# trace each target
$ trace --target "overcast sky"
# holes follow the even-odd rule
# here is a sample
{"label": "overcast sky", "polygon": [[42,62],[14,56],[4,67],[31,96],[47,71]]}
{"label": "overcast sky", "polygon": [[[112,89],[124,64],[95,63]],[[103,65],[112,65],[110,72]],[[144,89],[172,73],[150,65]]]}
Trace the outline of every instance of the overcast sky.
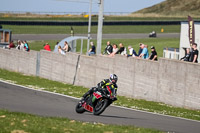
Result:
{"label": "overcast sky", "polygon": [[[1,2],[1,6],[0,11],[17,11],[36,12],[88,12],[89,10],[89,1],[91,0],[2,0]],[[162,2],[166,0],[104,0],[104,12],[133,12],[153,5]],[[93,0],[93,7],[92,11],[94,12],[98,12],[98,4],[97,4],[99,0]]]}

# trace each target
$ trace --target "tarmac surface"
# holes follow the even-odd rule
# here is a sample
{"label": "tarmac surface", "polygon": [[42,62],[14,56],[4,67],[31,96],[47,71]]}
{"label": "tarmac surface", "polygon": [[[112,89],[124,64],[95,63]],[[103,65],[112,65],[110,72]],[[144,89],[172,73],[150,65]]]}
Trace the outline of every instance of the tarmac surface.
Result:
{"label": "tarmac surface", "polygon": [[[13,34],[12,37],[13,40],[30,40],[28,41],[33,40],[61,40],[65,38],[71,36],[68,34]],[[149,34],[145,33],[135,33],[131,34],[104,34],[102,35],[103,39],[136,39],[149,38]],[[160,33],[162,34],[157,34],[157,38],[180,38],[180,33]],[[92,39],[96,39],[97,37],[97,35],[95,34],[91,34]],[[87,37],[87,34],[76,34],[76,36],[83,36]]]}
{"label": "tarmac surface", "polygon": [[140,111],[112,106],[108,107],[100,116],[94,116],[92,113],[86,112],[82,114],[77,114],[75,111],[75,107],[78,101],[78,99],[62,95],[52,93],[48,92],[39,91],[16,85],[10,84],[0,81],[0,109],[5,109],[11,111],[28,113],[43,116],[48,116],[63,117],[75,120],[90,122],[98,122],[107,124],[128,125],[132,125],[140,127],[148,128],[152,128],[156,129],[170,133],[200,133],[200,121],[196,121],[179,118],[161,115]]}

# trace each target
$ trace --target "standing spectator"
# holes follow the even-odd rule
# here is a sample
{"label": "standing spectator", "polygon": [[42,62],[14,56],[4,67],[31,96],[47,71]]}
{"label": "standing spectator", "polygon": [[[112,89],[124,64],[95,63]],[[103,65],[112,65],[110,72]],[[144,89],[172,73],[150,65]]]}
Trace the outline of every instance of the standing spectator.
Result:
{"label": "standing spectator", "polygon": [[63,49],[66,53],[67,52],[71,51],[71,47],[69,45],[67,41],[66,42],[65,40]]}
{"label": "standing spectator", "polygon": [[60,54],[65,55],[66,54],[61,47],[62,46],[58,46],[58,51]]}
{"label": "standing spectator", "polygon": [[107,43],[107,45],[103,54],[105,54],[110,55],[113,51],[112,52],[113,48],[109,40]]}
{"label": "standing spectator", "polygon": [[192,50],[191,55],[190,62],[197,63],[198,63],[198,55],[197,44],[195,42],[192,46],[193,49]]}
{"label": "standing spectator", "polygon": [[129,54],[125,56],[129,57],[132,56],[133,57],[137,56],[137,54],[133,48],[131,47],[133,46],[128,46]]}
{"label": "standing spectator", "polygon": [[112,52],[113,51],[112,53],[116,53],[118,51],[118,47],[117,44],[113,44],[112,46],[113,48]]}
{"label": "standing spectator", "polygon": [[189,61],[191,55],[190,50],[190,48],[187,48],[185,51],[185,56],[180,59],[180,60],[185,61]]}
{"label": "standing spectator", "polygon": [[154,46],[151,46],[151,54],[149,58],[149,59],[153,61],[157,61],[157,53]]}
{"label": "standing spectator", "polygon": [[149,55],[148,50],[146,45],[146,48],[144,44],[141,44],[140,46],[142,50],[142,52],[139,56],[139,57],[144,59],[148,59]]}
{"label": "standing spectator", "polygon": [[24,47],[25,51],[29,52],[30,50],[30,48],[27,42],[28,41],[24,41]]}
{"label": "standing spectator", "polygon": [[8,47],[9,49],[14,48],[15,48],[15,45],[13,41],[12,40]]}
{"label": "standing spectator", "polygon": [[91,47],[89,51],[88,52],[89,56],[92,55],[96,54],[96,49],[93,42],[90,42]]}
{"label": "standing spectator", "polygon": [[47,42],[44,47],[45,50],[50,51],[51,51],[51,50],[50,46]]}

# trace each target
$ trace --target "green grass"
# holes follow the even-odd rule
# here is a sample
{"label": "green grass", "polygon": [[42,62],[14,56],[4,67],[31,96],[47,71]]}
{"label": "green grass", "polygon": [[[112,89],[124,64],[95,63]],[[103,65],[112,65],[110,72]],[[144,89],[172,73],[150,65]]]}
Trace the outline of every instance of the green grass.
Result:
{"label": "green grass", "polygon": [[[5,80],[9,82],[14,82],[14,83],[22,85],[36,89],[40,89],[44,90],[58,93],[76,97],[82,97],[83,94],[88,91],[88,88],[83,87],[79,86],[74,86],[70,84],[67,84],[59,82],[53,81],[38,77],[23,75],[19,73],[7,71],[7,70],[0,69],[0,79]],[[170,106],[163,103],[141,100],[129,98],[122,96],[118,96],[118,100],[113,104],[120,106],[128,107],[134,109],[142,110],[156,113],[168,115],[181,117],[196,120],[200,120],[200,110],[192,110]],[[122,89],[124,88],[120,88],[118,89]]]}
{"label": "green grass", "polygon": [[161,131],[150,129],[141,128],[130,126],[108,125],[107,125],[100,123],[95,123],[81,122],[65,118],[47,117],[39,117],[39,116],[22,113],[3,111],[5,110],[0,110],[0,133],[51,133],[83,133],[85,132],[90,133],[94,133],[94,131],[100,133],[116,133],[120,132],[135,133],[161,133]]}
{"label": "green grass", "polygon": [[[139,43],[143,43],[148,45],[149,47],[149,54],[150,52],[150,46],[155,46],[157,52],[159,57],[163,57],[163,48],[168,47],[173,47],[178,48],[179,46],[179,39],[177,38],[147,38],[145,39],[110,39],[108,40],[112,42],[110,43],[114,43],[118,44],[122,42],[125,46],[127,48],[130,44],[138,53],[139,47]],[[47,42],[49,43],[53,51],[55,45],[58,40],[46,40],[44,41],[39,41],[29,42],[29,43],[31,50],[41,51],[39,50],[43,49],[43,44]],[[102,53],[106,45],[106,41],[107,43],[108,39],[104,39],[103,41],[102,39]],[[84,41],[83,49],[83,53],[86,53],[87,49],[87,41]],[[77,41],[77,52],[80,52],[80,41]],[[92,40],[95,44],[96,44],[96,40]]]}
{"label": "green grass", "polygon": [[[180,25],[139,25],[130,25],[126,26],[103,26],[103,33],[105,34],[109,34],[113,33],[117,34],[124,33],[149,33],[153,31],[156,31],[157,33],[161,33],[161,29],[163,28],[164,29],[164,33],[180,33]],[[15,34],[69,34],[70,36],[71,30],[71,26],[27,26],[9,25],[2,25],[3,29],[8,29],[12,30],[12,33]],[[88,32],[88,26],[73,26],[74,31],[75,35],[78,34],[87,34]],[[91,33],[93,34],[97,34],[97,26],[92,26],[91,29]]]}

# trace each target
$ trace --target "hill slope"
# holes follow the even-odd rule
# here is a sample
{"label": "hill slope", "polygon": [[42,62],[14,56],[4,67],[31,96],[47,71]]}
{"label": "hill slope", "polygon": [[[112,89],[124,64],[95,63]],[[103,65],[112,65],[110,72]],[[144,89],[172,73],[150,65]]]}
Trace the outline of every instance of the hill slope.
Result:
{"label": "hill slope", "polygon": [[164,16],[162,15],[171,16],[185,16],[189,15],[196,16],[200,16],[200,0],[167,0],[151,7],[145,8],[143,9],[133,13],[134,14],[152,14],[159,15]]}

